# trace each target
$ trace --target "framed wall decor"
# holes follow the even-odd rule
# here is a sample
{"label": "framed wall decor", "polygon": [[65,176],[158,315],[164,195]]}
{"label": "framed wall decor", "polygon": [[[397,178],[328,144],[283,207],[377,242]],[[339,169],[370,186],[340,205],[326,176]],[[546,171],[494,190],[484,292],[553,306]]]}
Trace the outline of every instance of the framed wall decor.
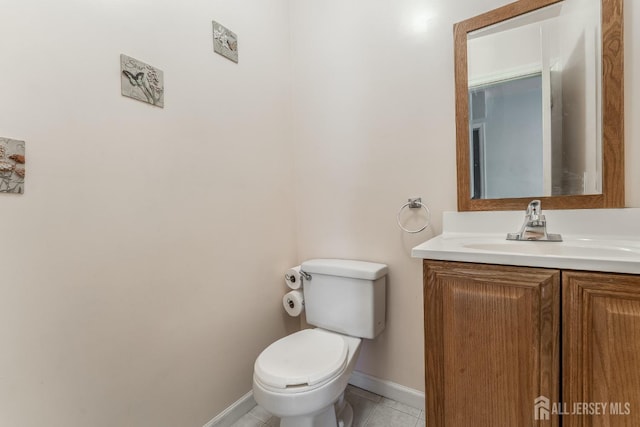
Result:
{"label": "framed wall decor", "polygon": [[0,137],[0,193],[13,193],[24,194],[25,167],[26,160],[25,157],[25,142],[8,138]]}
{"label": "framed wall decor", "polygon": [[136,59],[123,54],[120,55],[121,75],[121,92],[123,96],[129,97],[162,108],[164,107],[164,82],[163,71]]}
{"label": "framed wall decor", "polygon": [[213,20],[213,36],[214,52],[219,54],[236,63],[238,63],[238,40],[236,34],[217,22]]}

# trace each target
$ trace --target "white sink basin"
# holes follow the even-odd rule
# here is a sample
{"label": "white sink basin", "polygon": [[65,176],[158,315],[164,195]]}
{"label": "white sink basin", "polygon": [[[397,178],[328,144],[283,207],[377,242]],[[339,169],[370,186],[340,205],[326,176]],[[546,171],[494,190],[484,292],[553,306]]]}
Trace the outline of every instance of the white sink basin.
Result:
{"label": "white sink basin", "polygon": [[594,271],[640,274],[640,209],[636,208],[612,209],[550,210],[545,212],[549,232],[562,234],[563,242],[507,241],[506,234],[517,230],[522,226],[524,211],[447,212],[443,213],[443,233],[413,248],[412,256],[417,258],[466,262]]}
{"label": "white sink basin", "polygon": [[577,239],[573,241],[553,242],[494,241],[462,243],[464,247],[473,250],[526,255],[558,256],[580,258],[615,259],[627,259],[640,261],[640,247],[638,247],[637,242],[621,241],[597,241],[585,239]]}
{"label": "white sink basin", "polygon": [[413,248],[412,255],[417,258],[469,262],[580,270],[614,272],[640,274],[640,240],[626,240],[622,238],[593,238],[575,237],[563,235],[564,242],[506,241],[506,234],[498,235],[449,233],[441,235]]}

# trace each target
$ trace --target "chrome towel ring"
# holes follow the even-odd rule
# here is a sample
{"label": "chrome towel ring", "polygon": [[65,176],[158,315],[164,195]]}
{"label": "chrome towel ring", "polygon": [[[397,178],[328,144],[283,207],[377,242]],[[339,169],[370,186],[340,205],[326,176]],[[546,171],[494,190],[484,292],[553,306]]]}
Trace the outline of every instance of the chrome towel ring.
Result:
{"label": "chrome towel ring", "polygon": [[[404,231],[411,234],[415,234],[420,232],[426,229],[430,224],[431,214],[429,209],[426,205],[422,203],[421,198],[413,198],[408,200],[408,202],[403,205],[400,209],[397,215],[397,222],[399,227]],[[424,209],[426,216],[426,222],[424,226],[418,229],[414,230],[410,230],[404,227],[401,222],[400,217],[403,210],[407,207],[411,209]]]}

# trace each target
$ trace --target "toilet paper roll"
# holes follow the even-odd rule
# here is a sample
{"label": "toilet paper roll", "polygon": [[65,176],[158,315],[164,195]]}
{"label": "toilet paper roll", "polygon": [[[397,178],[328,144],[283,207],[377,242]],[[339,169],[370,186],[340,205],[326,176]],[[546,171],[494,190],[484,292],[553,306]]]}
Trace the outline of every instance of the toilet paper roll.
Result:
{"label": "toilet paper roll", "polygon": [[283,300],[283,305],[286,311],[290,316],[294,317],[299,316],[302,312],[304,308],[303,292],[296,290],[291,291],[284,295]]}
{"label": "toilet paper roll", "polygon": [[295,290],[300,288],[302,285],[302,281],[300,273],[301,268],[298,264],[298,266],[291,268],[286,272],[285,276],[285,280],[288,287]]}

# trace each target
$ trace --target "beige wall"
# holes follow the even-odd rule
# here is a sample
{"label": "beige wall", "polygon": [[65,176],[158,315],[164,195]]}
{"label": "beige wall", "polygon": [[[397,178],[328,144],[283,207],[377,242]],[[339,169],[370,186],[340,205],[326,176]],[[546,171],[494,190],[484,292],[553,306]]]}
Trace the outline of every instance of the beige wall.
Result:
{"label": "beige wall", "polygon": [[[291,197],[290,142],[289,29],[286,0],[194,1],[107,0],[77,1],[4,0],[0,17],[0,135],[27,140],[27,175],[25,196],[0,195],[0,425],[16,427],[114,427],[200,427],[250,389],[254,357],[268,344],[298,326],[282,313],[283,272],[296,261]],[[147,62],[165,71],[166,105],[163,110],[120,96],[119,56],[122,52]],[[212,51],[211,19],[217,19],[240,35],[240,62],[237,66]]]}
{"label": "beige wall", "polygon": [[[365,345],[357,370],[416,389],[424,390],[423,365],[421,261],[410,258],[410,248],[441,231],[441,213],[446,210],[456,210],[455,139],[452,24],[506,3],[498,0],[434,2],[411,0],[385,1],[297,0],[292,3],[292,28],[294,124],[299,259],[328,256],[365,259],[386,263],[390,266],[387,328],[381,336]],[[628,0],[626,6],[627,114],[627,198],[629,206],[640,206],[640,126],[634,118],[640,114],[639,44],[640,5]],[[431,208],[433,218],[431,230],[412,236],[401,232],[396,225],[396,213],[407,197],[420,196]]]}
{"label": "beige wall", "polygon": [[[301,0],[191,1],[187,7],[176,2],[143,0],[44,1],[5,0],[0,17],[1,76],[0,135],[27,140],[28,176],[25,196],[0,196],[2,255],[0,287],[0,425],[22,427],[201,426],[250,389],[253,360],[267,344],[297,327],[281,310],[282,272],[291,264],[313,257],[348,257],[389,263],[388,328],[376,341],[365,344],[358,370],[416,389],[423,389],[421,264],[409,256],[410,248],[441,230],[441,212],[456,209],[455,173],[452,23],[505,3],[495,0],[457,2]],[[627,134],[627,199],[630,207],[640,204],[640,144],[639,103],[640,37],[640,6],[626,0]],[[165,110],[154,108],[119,96],[118,55],[123,52],[164,69],[167,88]],[[415,237],[400,232],[395,223],[397,209],[411,196],[422,196],[432,209],[433,227]],[[235,65],[212,53],[210,19],[216,19],[237,32],[240,40],[240,64]]]}

